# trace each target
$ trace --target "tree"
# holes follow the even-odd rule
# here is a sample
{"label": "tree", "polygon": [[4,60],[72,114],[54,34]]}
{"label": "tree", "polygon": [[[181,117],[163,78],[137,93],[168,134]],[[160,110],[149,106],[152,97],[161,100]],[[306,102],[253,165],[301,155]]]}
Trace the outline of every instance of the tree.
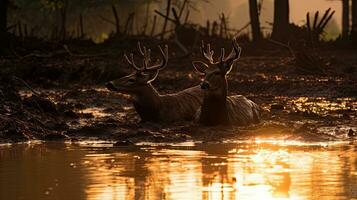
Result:
{"label": "tree", "polygon": [[288,40],[289,32],[289,0],[275,0],[274,3],[274,19],[272,35],[272,39],[279,41],[285,42]]}
{"label": "tree", "polygon": [[249,8],[250,18],[252,30],[253,41],[256,42],[261,40],[262,38],[262,36],[260,26],[259,16],[258,9],[257,0],[249,0]]}
{"label": "tree", "polygon": [[8,42],[7,41],[7,14],[8,4],[9,4],[8,0],[0,0],[0,52],[1,50],[1,49],[6,48]]}
{"label": "tree", "polygon": [[355,44],[356,42],[357,44],[357,0],[352,0],[352,24],[351,37]]}
{"label": "tree", "polygon": [[342,12],[342,39],[346,40],[348,38],[349,34],[349,0],[342,0],[342,9],[343,7]]}

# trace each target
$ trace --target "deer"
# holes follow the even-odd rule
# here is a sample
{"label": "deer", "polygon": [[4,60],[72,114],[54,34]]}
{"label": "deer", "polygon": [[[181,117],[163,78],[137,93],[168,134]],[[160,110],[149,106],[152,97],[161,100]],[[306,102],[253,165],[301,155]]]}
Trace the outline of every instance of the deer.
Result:
{"label": "deer", "polygon": [[229,125],[246,126],[260,121],[260,115],[261,109],[257,104],[243,96],[242,95],[228,96],[228,88],[227,75],[229,74],[233,67],[234,62],[240,58],[241,50],[236,40],[234,38],[232,42],[233,48],[228,57],[225,57],[225,49],[221,47],[221,55],[216,63],[213,58],[214,52],[211,48],[210,44],[205,45],[203,40],[200,49],[200,51],[203,56],[208,62],[194,61],[192,63],[194,67],[203,78],[201,84],[201,88],[204,92],[202,105],[197,114],[196,119],[198,123],[206,126]]}
{"label": "deer", "polygon": [[199,85],[192,87],[176,93],[162,95],[153,87],[152,83],[157,77],[160,71],[168,65],[168,47],[166,44],[164,50],[159,46],[158,46],[162,58],[160,63],[159,58],[157,64],[151,64],[151,50],[141,46],[139,41],[137,45],[139,54],[143,57],[142,67],[138,67],[135,63],[133,53],[128,56],[124,53],[124,57],[133,70],[131,74],[115,80],[106,83],[105,86],[111,91],[115,91],[129,95],[136,111],[139,115],[142,122],[166,122],[168,123],[182,121],[191,121],[195,119],[196,114],[202,103],[203,99],[203,93]]}

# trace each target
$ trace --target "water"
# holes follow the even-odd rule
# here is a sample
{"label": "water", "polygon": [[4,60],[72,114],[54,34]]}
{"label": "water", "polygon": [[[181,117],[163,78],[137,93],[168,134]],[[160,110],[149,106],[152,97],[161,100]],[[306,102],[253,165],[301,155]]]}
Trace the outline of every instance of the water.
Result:
{"label": "water", "polygon": [[100,200],[129,199],[252,199],[357,199],[357,143],[330,143],[308,144],[293,142],[250,141],[231,144],[192,144],[188,143],[176,145],[142,145],[138,147],[114,147],[110,144],[92,143],[79,143],[75,144],[63,143],[38,143],[7,145],[0,146],[0,200],[21,199],[77,199],[96,199]]}

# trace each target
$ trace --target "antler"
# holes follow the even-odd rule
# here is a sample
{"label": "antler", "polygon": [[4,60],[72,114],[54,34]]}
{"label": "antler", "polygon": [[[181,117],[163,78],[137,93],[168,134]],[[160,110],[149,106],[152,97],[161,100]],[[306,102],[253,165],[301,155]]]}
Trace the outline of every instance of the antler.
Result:
{"label": "antler", "polygon": [[138,43],[138,49],[141,55],[144,57],[143,62],[143,68],[144,70],[147,69],[149,62],[150,64],[151,58],[151,49],[146,49],[145,45],[142,50],[141,45],[139,41]]}
{"label": "antler", "polygon": [[167,66],[168,60],[168,47],[166,44],[164,50],[159,46],[158,47],[160,50],[162,57],[162,59],[160,63],[150,67],[151,68],[145,68],[148,70],[160,70]]}
{"label": "antler", "polygon": [[160,50],[162,57],[161,63],[148,67],[151,61],[151,49],[147,49],[145,46],[143,47],[142,48],[140,42],[138,42],[137,47],[139,52],[143,57],[143,66],[140,68],[135,64],[134,59],[133,53],[130,54],[130,57],[128,57],[125,53],[124,56],[127,61],[136,71],[140,71],[142,72],[148,70],[160,70],[167,66],[168,60],[168,47],[166,44],[164,50],[159,46],[158,46]]}
{"label": "antler", "polygon": [[233,49],[232,49],[230,54],[227,58],[223,58],[224,56],[224,49],[222,48],[223,53],[221,53],[221,62],[233,61],[239,59],[240,57],[241,52],[241,48],[237,42],[235,38],[232,41],[232,43]]}
{"label": "antler", "polygon": [[135,69],[134,70],[138,71],[142,70],[141,69],[137,67],[134,61],[134,57],[132,52],[130,55],[130,60],[129,58],[125,53],[124,55],[125,59],[126,59],[130,66],[131,66]]}
{"label": "antler", "polygon": [[220,62],[224,62],[225,58],[225,49],[223,48],[221,48],[221,52],[220,59],[219,57]]}
{"label": "antler", "polygon": [[211,63],[215,62],[213,60],[213,56],[214,52],[215,51],[211,50],[210,44],[205,45],[207,46],[206,52],[204,51],[205,47],[204,43],[202,40],[200,50],[202,55]]}
{"label": "antler", "polygon": [[[225,57],[225,49],[223,48],[221,48],[221,53],[219,58],[219,62],[225,62],[235,60],[239,58],[240,57],[241,49],[238,44],[235,38],[234,40],[233,38],[232,43],[233,48],[231,51],[228,57]],[[204,50],[205,46],[203,40],[200,49],[202,54],[209,62],[213,64],[214,63],[213,56],[214,52],[215,51],[211,50],[210,44],[207,44],[207,49],[206,53]]]}

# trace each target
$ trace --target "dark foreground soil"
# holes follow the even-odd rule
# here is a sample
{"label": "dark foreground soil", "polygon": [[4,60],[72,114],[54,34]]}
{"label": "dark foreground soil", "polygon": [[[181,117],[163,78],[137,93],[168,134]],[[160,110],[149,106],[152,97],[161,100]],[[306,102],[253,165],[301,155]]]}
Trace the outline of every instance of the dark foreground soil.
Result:
{"label": "dark foreground soil", "polygon": [[[114,140],[119,145],[126,145],[138,142],[179,142],[191,140],[202,141],[219,141],[253,139],[285,139],[309,141],[344,140],[356,138],[357,125],[357,53],[352,51],[333,51],[325,50],[318,53],[323,69],[306,68],[284,51],[268,51],[259,55],[251,54],[243,55],[234,68],[229,77],[230,93],[246,95],[267,110],[260,124],[248,127],[202,127],[193,122],[179,122],[172,124],[141,123],[131,104],[129,96],[109,91],[104,87],[104,82],[124,75],[130,71],[125,63],[115,55],[95,55],[87,54],[51,56],[47,58],[35,54],[15,57],[5,57],[0,59],[1,70],[0,101],[0,143],[34,140]],[[193,72],[190,62],[199,55],[183,57],[176,55],[170,55],[170,60],[167,68],[161,72],[154,84],[162,94],[174,92],[199,84],[199,77]]]}

